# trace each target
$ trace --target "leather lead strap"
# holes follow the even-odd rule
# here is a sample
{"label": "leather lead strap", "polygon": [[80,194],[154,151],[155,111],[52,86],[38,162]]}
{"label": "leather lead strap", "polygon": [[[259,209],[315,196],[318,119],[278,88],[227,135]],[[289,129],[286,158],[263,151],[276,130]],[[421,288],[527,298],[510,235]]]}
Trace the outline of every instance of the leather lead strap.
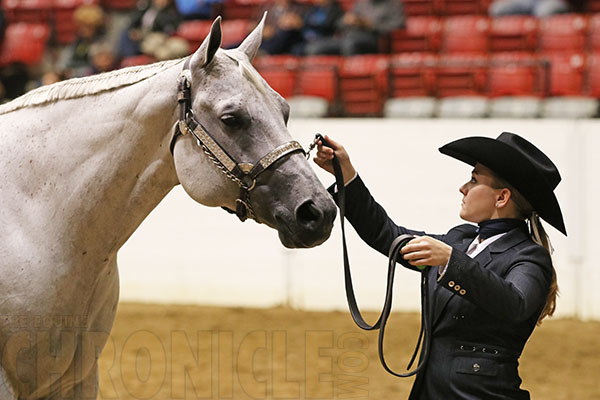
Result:
{"label": "leather lead strap", "polygon": [[[356,325],[365,330],[379,330],[378,347],[379,359],[385,370],[396,377],[410,377],[423,369],[427,361],[430,349],[431,321],[428,298],[428,283],[427,268],[421,270],[421,327],[418,340],[413,354],[407,368],[411,368],[422,345],[421,358],[416,368],[406,373],[399,373],[394,371],[387,365],[384,355],[384,341],[385,327],[392,309],[394,276],[397,260],[401,258],[400,249],[412,239],[413,235],[401,235],[393,241],[389,251],[387,284],[384,304],[378,320],[372,325],[366,322],[359,309],[353,288],[344,224],[345,218],[345,192],[344,179],[339,161],[335,155],[332,161],[338,194],[338,205],[340,212],[340,220],[342,235],[342,240],[345,284],[347,301],[351,315]],[[319,134],[316,140],[321,140],[324,146],[333,147],[324,139]]]}

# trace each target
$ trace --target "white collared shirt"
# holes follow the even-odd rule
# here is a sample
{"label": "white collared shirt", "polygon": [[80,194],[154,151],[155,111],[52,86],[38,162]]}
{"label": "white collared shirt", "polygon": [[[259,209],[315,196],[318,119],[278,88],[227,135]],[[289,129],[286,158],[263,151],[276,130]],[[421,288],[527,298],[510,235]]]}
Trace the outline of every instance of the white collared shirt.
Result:
{"label": "white collared shirt", "polygon": [[[476,236],[467,249],[466,253],[469,257],[474,258],[479,254],[487,247],[494,242],[503,236],[508,232],[505,232],[492,236],[486,239],[479,243],[479,235]],[[440,266],[439,273],[438,282],[445,272],[449,263],[449,259],[445,266]]]}

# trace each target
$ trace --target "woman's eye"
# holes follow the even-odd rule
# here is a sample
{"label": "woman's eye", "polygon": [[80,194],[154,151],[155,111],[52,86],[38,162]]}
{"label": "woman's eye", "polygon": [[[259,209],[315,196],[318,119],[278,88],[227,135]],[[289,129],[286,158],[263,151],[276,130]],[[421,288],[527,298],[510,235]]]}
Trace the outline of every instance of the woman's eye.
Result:
{"label": "woman's eye", "polygon": [[470,182],[473,184],[476,184],[477,182],[475,178],[473,178],[475,177],[471,178]]}
{"label": "woman's eye", "polygon": [[231,127],[235,127],[239,126],[240,122],[238,118],[236,116],[229,114],[228,114],[221,117],[221,121],[227,126]]}

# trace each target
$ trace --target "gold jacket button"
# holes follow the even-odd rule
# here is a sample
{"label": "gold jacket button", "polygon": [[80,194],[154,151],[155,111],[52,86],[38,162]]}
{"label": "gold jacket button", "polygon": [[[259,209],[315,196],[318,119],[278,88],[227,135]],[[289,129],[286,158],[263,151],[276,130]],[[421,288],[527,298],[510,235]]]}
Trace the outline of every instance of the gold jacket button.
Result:
{"label": "gold jacket button", "polygon": [[448,286],[452,288],[453,286],[454,288],[455,282],[453,281],[449,281],[448,284]]}
{"label": "gold jacket button", "polygon": [[461,288],[461,286],[457,284],[454,286],[454,290],[457,291],[459,291]]}
{"label": "gold jacket button", "polygon": [[474,372],[478,372],[480,369],[480,365],[478,363],[474,363],[472,368]]}
{"label": "gold jacket button", "polygon": [[464,296],[466,294],[466,290],[465,289],[461,289],[459,292],[459,294]]}

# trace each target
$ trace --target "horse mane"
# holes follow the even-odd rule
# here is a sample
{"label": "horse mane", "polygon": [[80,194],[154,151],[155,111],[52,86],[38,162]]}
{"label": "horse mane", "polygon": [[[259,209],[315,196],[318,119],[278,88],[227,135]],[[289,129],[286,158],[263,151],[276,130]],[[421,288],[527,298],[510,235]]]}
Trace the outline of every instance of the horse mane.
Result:
{"label": "horse mane", "polygon": [[42,105],[60,100],[78,98],[96,94],[115,89],[135,84],[151,77],[165,70],[178,63],[182,62],[182,58],[175,60],[169,60],[146,65],[129,67],[113,71],[80,78],[75,78],[49,85],[40,87],[25,94],[8,103],[0,106],[0,115],[4,114],[27,107]]}

